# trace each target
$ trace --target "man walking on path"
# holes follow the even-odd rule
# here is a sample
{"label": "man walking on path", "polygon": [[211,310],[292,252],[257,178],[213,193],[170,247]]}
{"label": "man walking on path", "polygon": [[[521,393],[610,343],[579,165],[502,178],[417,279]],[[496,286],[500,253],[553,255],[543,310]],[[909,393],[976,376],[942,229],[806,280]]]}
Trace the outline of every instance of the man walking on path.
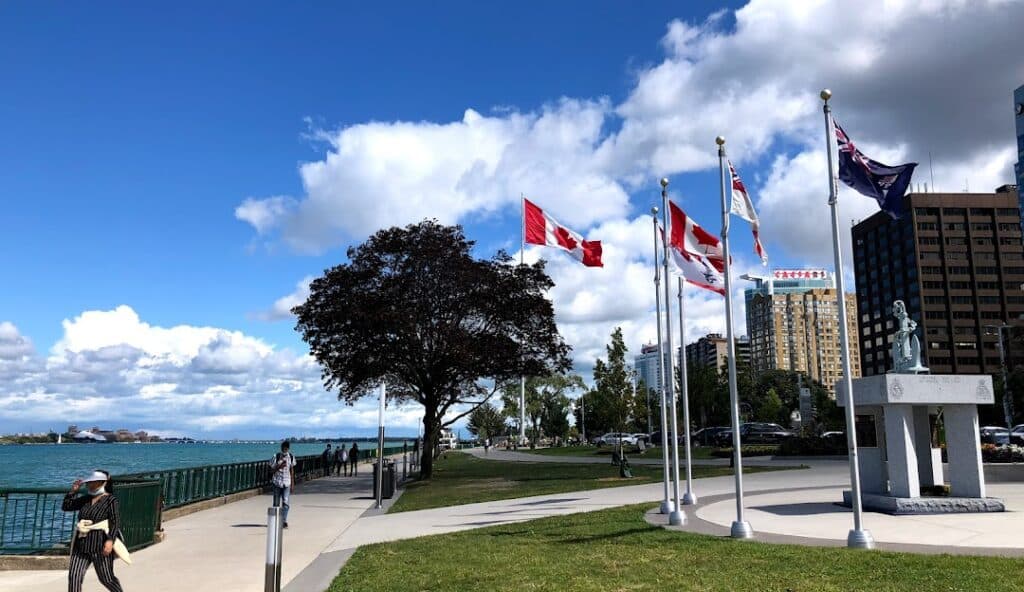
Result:
{"label": "man walking on path", "polygon": [[349,452],[349,460],[351,471],[351,476],[357,476],[358,472],[358,468],[359,452],[358,444],[354,442]]}
{"label": "man walking on path", "polygon": [[288,513],[290,506],[290,495],[294,479],[295,458],[290,452],[290,442],[286,440],[281,445],[281,449],[270,462],[273,472],[272,479],[273,505],[282,507],[282,520],[284,528],[288,528]]}
{"label": "man walking on path", "polygon": [[325,450],[322,452],[321,457],[323,472],[323,477],[328,477],[331,473],[331,466],[333,459],[332,448],[330,444],[327,444]]}

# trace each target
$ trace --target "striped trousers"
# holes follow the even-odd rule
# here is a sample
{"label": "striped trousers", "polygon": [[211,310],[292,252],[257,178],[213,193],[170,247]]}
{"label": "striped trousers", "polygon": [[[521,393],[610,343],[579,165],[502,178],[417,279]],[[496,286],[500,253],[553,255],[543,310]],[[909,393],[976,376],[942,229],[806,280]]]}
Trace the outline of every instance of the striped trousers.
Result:
{"label": "striped trousers", "polygon": [[71,552],[68,585],[69,592],[81,592],[84,578],[90,564],[94,565],[99,580],[110,592],[123,592],[120,582],[114,574],[113,569],[114,555],[105,556],[101,553],[91,553],[81,552],[76,549]]}

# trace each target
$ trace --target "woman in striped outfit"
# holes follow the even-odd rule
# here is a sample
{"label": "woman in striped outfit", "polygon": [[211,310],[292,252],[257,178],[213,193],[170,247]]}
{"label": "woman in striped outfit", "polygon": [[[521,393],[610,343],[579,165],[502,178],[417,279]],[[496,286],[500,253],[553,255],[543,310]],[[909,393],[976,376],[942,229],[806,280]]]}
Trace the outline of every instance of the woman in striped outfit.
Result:
{"label": "woman in striped outfit", "polygon": [[[73,536],[69,572],[69,592],[81,592],[85,574],[90,564],[94,565],[100,582],[111,592],[124,592],[113,570],[114,542],[120,535],[120,516],[117,498],[113,495],[109,486],[109,472],[97,470],[84,479],[74,481],[70,492],[65,496],[62,506],[63,511],[78,511],[78,518]],[[86,487],[85,495],[78,495],[83,482]],[[106,528],[102,528],[104,521]]]}

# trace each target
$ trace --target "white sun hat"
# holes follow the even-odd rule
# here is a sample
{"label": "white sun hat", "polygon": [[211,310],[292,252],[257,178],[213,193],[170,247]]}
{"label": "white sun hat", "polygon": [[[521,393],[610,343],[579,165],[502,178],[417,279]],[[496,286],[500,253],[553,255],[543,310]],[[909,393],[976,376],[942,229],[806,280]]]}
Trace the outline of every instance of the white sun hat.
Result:
{"label": "white sun hat", "polygon": [[98,471],[93,471],[92,473],[82,478],[81,481],[86,483],[90,482],[105,481],[109,480],[108,476],[102,472]]}

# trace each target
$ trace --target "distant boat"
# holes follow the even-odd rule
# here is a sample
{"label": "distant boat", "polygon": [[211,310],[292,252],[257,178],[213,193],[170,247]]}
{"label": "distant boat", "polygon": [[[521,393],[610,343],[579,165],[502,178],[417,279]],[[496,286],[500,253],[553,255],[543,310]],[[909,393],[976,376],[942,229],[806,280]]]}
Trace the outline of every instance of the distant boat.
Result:
{"label": "distant boat", "polygon": [[57,444],[62,444],[62,434],[58,434],[58,437]]}

